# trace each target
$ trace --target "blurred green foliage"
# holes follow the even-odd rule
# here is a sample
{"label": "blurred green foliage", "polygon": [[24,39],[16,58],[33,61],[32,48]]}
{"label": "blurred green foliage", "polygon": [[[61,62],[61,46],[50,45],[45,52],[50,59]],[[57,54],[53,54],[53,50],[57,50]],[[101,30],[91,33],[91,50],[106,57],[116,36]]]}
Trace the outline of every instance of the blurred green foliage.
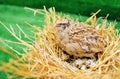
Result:
{"label": "blurred green foliage", "polygon": [[101,9],[101,11],[98,15],[98,16],[102,16],[105,17],[108,13],[109,15],[108,19],[116,20],[120,21],[120,0],[0,0],[0,3],[3,4],[16,5],[21,6],[25,6],[37,8],[43,8],[44,4],[47,8],[51,7],[55,7],[57,11],[60,11],[65,12],[78,14],[88,16],[91,14],[89,13],[95,12],[100,9]]}

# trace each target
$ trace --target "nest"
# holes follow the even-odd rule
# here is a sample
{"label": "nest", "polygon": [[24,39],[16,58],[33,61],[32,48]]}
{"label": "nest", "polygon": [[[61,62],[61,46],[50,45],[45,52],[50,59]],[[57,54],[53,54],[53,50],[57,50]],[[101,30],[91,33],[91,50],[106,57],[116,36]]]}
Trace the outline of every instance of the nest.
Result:
{"label": "nest", "polygon": [[[59,45],[56,34],[56,30],[54,29],[54,25],[56,21],[56,20],[64,18],[65,17],[61,14],[56,14],[55,9],[53,8],[51,8],[47,11],[45,7],[44,10],[35,10],[27,8],[27,9],[32,10],[35,12],[44,14],[44,19],[45,17],[44,24],[44,29],[42,30],[35,26],[28,23],[27,24],[31,26],[37,32],[34,32],[34,36],[36,36],[32,42],[32,44],[28,43],[28,42],[23,40],[16,35],[18,34],[15,34],[14,30],[11,26],[10,30],[6,25],[1,22],[1,24],[20,42],[15,44],[19,44],[19,43],[27,47],[22,49],[24,49],[24,54],[16,50],[10,46],[8,46],[9,48],[15,52],[17,53],[15,54],[14,54],[1,46],[0,49],[1,49],[6,52],[10,55],[14,57],[14,59],[10,59],[9,62],[2,62],[0,67],[0,71],[1,70],[8,74],[7,75],[8,79],[13,78],[22,78],[49,79],[94,79],[116,79],[120,77],[120,52],[120,36],[112,23],[107,23],[107,21],[105,18],[100,24],[97,19],[96,21],[96,16],[97,12],[87,19],[85,23],[88,23],[97,29],[97,30],[103,38],[104,37],[107,42],[107,46],[103,52],[103,53],[98,54],[98,59],[95,65],[87,69],[82,70],[75,67],[65,61],[63,61],[66,57],[66,56],[63,51],[59,48]],[[25,35],[26,35],[26,38],[30,39],[32,39],[28,37],[30,36],[25,34],[23,30],[19,27],[19,30]],[[0,41],[6,45],[7,45],[4,40],[2,40]]]}

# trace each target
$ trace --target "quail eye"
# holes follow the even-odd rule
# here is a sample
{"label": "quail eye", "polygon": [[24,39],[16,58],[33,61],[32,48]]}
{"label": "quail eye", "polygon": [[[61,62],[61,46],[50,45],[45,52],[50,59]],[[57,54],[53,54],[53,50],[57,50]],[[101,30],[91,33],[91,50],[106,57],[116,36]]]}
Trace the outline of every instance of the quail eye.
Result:
{"label": "quail eye", "polygon": [[68,19],[63,19],[65,20],[59,21],[56,23],[55,27],[62,27],[64,29],[62,30],[67,29],[65,28],[70,26],[70,23]]}
{"label": "quail eye", "polygon": [[65,28],[69,26],[66,25],[62,25],[60,26],[64,29],[67,29]]}
{"label": "quail eye", "polygon": [[68,23],[60,23],[55,25],[57,26],[55,27],[62,27],[63,29],[67,29],[65,28],[70,26],[69,25]]}

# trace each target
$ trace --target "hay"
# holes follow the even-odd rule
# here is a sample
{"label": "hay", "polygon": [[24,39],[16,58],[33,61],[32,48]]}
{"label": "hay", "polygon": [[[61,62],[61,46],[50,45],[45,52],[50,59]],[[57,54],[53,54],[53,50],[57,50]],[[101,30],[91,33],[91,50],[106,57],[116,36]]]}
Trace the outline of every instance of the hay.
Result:
{"label": "hay", "polygon": [[[38,32],[34,32],[34,34],[36,37],[32,44],[30,44],[20,38],[14,33],[14,30],[11,26],[10,30],[6,25],[1,22],[1,23],[19,42],[21,44],[27,47],[22,49],[24,49],[24,54],[23,54],[9,46],[7,46],[17,54],[15,55],[2,47],[0,49],[6,52],[15,58],[16,59],[10,59],[9,62],[2,62],[0,67],[0,71],[1,70],[7,73],[8,77],[8,79],[13,78],[26,78],[45,79],[97,79],[116,79],[120,78],[120,54],[120,37],[117,31],[112,23],[107,23],[107,21],[106,19],[101,22],[103,23],[98,23],[96,19],[96,14],[89,18],[86,22],[87,23],[91,23],[105,39],[107,42],[107,46],[104,51],[103,54],[99,54],[97,64],[93,67],[89,69],[84,70],[80,70],[70,65],[69,63],[62,61],[65,57],[64,53],[61,50],[58,46],[58,42],[56,36],[56,31],[54,28],[54,23],[55,23],[57,19],[61,19],[64,18],[61,14],[59,15],[56,14],[54,8],[50,8],[48,12],[45,7],[44,10],[34,10],[29,8],[25,8],[36,12],[33,14],[39,13],[44,14],[45,18],[44,25],[44,29],[42,30],[35,26],[28,23],[27,24],[31,26],[33,29],[37,31]],[[4,40],[2,40],[0,41],[6,45],[7,45]],[[19,28],[22,32],[24,34],[23,30],[19,27]],[[28,34],[27,38],[30,39]],[[17,55],[20,55],[20,57],[18,56]]]}

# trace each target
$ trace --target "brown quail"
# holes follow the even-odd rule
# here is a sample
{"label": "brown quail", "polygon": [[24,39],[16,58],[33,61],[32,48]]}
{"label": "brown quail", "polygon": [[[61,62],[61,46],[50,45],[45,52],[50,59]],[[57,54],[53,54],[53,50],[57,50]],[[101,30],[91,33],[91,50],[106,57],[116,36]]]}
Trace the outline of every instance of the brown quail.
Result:
{"label": "brown quail", "polygon": [[74,22],[70,20],[66,19],[64,19],[56,21],[55,26],[56,31],[57,29],[57,37],[59,42],[59,46],[62,50],[67,52],[67,54],[72,55],[75,57],[88,57],[92,58],[93,57],[98,53],[103,52],[104,49],[106,45],[106,43],[103,37],[100,36],[100,35],[95,28],[87,24],[78,22]]}

